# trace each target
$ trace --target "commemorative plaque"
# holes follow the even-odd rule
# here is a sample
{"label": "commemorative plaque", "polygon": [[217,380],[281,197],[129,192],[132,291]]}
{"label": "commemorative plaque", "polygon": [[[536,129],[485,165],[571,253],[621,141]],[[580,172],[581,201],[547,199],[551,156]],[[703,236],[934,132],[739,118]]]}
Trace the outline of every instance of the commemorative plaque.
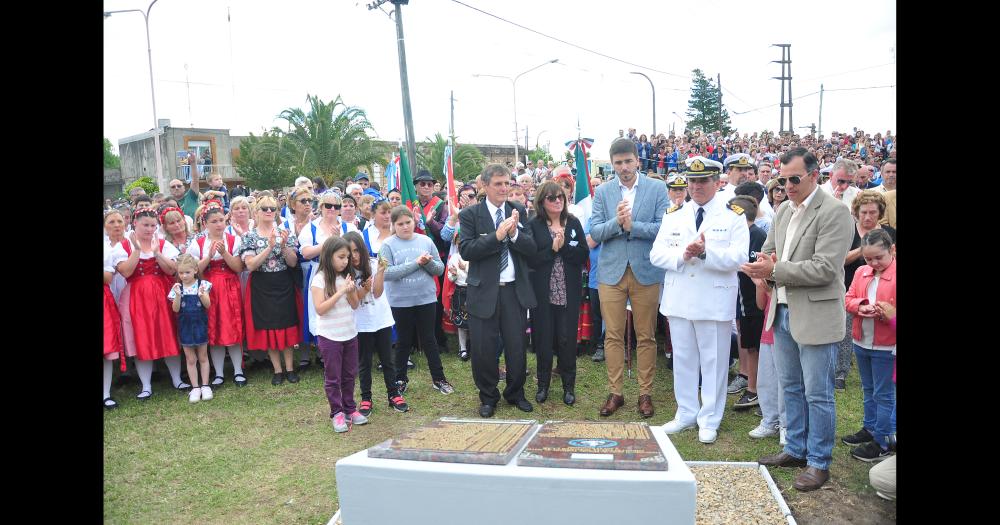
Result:
{"label": "commemorative plaque", "polygon": [[519,456],[517,462],[519,466],[629,470],[666,471],[668,467],[666,458],[646,423],[590,422],[551,421],[544,423]]}
{"label": "commemorative plaque", "polygon": [[451,418],[442,418],[427,425],[409,432],[397,438],[388,440],[368,449],[368,456],[373,458],[496,465],[506,465],[527,440],[536,423],[536,420],[471,420]]}

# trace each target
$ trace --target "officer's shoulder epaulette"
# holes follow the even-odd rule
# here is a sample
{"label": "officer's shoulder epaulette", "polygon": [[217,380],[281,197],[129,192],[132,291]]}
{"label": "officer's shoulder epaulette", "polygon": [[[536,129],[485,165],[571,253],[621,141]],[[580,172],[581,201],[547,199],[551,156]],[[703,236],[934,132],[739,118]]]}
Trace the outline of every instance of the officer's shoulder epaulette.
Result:
{"label": "officer's shoulder epaulette", "polygon": [[727,203],[727,208],[732,211],[738,215],[743,215],[744,213],[744,209],[738,205],[730,203]]}
{"label": "officer's shoulder epaulette", "polygon": [[679,205],[675,205],[668,209],[666,213],[669,214],[679,210],[683,207],[683,204]]}

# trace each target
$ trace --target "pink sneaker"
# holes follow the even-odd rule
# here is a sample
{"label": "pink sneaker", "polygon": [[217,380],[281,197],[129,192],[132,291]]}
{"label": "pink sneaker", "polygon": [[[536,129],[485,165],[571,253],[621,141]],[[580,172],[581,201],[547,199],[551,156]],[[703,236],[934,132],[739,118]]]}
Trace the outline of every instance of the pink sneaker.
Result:
{"label": "pink sneaker", "polygon": [[340,433],[347,432],[349,429],[345,416],[343,412],[338,412],[333,418],[333,427],[336,433]]}
{"label": "pink sneaker", "polygon": [[363,425],[368,423],[369,419],[358,411],[354,411],[350,416],[350,420],[352,424]]}

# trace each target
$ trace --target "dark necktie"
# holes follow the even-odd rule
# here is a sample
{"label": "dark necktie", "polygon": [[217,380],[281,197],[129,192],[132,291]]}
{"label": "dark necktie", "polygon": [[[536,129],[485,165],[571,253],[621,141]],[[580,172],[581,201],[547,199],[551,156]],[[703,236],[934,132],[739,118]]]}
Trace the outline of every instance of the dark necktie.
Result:
{"label": "dark necktie", "polygon": [[[505,270],[508,264],[508,247],[505,239],[501,245],[499,267],[501,273]],[[495,217],[495,228],[498,229],[504,218],[502,209],[497,209]]]}
{"label": "dark necktie", "polygon": [[699,207],[696,214],[696,222],[695,220],[696,227],[696,231],[699,229],[701,224],[702,224],[704,216],[704,209],[703,207]]}

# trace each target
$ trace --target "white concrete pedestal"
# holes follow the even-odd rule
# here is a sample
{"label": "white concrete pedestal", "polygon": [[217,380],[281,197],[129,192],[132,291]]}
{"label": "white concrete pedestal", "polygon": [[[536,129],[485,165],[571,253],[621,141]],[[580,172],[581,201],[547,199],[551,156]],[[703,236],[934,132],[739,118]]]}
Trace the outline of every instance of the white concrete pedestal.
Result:
{"label": "white concrete pedestal", "polygon": [[516,465],[516,456],[507,465],[483,465],[369,458],[366,449],[336,462],[336,475],[343,525],[369,525],[400,524],[511,525],[573,523],[659,525],[676,524],[691,525],[695,523],[696,485],[694,476],[660,427],[652,427],[651,431],[666,456],[669,467],[666,472],[526,467]]}

